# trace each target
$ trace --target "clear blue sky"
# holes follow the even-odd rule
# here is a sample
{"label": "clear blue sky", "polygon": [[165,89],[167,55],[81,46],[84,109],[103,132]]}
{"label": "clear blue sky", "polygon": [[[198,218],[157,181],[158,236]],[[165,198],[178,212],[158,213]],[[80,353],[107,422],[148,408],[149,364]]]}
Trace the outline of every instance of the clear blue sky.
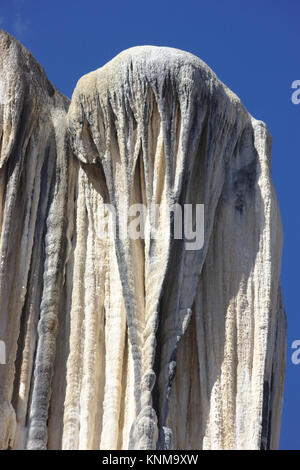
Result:
{"label": "clear blue sky", "polygon": [[61,92],[70,97],[78,79],[85,73],[100,67],[122,50],[132,46],[149,44],[169,46],[190,51],[204,60],[216,73],[220,79],[238,95],[253,116],[266,122],[273,136],[273,177],[279,198],[284,228],[285,242],[283,258],[282,283],[288,322],[287,349],[287,370],[283,418],[280,448],[285,449],[300,449],[300,365],[293,365],[291,361],[291,343],[296,339],[300,339],[299,278],[299,249],[300,139],[300,106],[291,103],[291,85],[294,80],[300,80],[300,0],[159,0],[98,1],[94,0],[0,0],[0,27],[11,33],[27,47],[44,67],[49,78]]}

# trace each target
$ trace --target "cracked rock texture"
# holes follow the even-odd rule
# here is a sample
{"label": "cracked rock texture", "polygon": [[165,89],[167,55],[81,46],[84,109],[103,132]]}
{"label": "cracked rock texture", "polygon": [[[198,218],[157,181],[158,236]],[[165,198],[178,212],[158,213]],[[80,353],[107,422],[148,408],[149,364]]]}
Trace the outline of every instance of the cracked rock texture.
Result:
{"label": "cracked rock texture", "polygon": [[[180,50],[148,46],[127,49],[103,67],[80,78],[70,103],[47,79],[42,68],[20,43],[3,31],[0,36],[0,339],[6,342],[7,365],[0,365],[0,449],[259,449],[278,448],[285,367],[285,317],[280,288],[282,233],[278,205],[270,174],[272,141],[265,124],[252,118],[238,99],[199,58]],[[173,219],[167,212],[175,204],[204,204],[204,243],[201,249],[187,249],[187,240],[174,239]],[[123,235],[119,222],[133,204],[142,203],[147,209],[143,237],[134,240]],[[154,220],[151,206],[160,205],[156,239],[151,236]],[[108,203],[116,209],[116,231],[109,224]]]}

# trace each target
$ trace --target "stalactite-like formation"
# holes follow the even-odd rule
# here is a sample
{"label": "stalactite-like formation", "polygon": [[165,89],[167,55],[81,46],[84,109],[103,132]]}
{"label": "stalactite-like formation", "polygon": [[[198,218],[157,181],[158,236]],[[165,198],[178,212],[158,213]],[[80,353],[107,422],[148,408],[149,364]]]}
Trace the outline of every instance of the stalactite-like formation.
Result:
{"label": "stalactite-like formation", "polygon": [[[1,232],[0,297],[0,338],[7,344],[7,364],[0,366],[0,448],[41,449],[214,449],[277,448],[279,437],[285,363],[285,318],[279,284],[282,237],[279,209],[270,176],[271,138],[264,123],[252,118],[235,95],[225,87],[200,59],[183,51],[148,46],[129,49],[98,70],[81,78],[70,102],[55,90],[29,52],[8,34],[0,32],[0,228]],[[174,207],[204,206],[204,243],[191,249],[185,229],[182,238],[174,236]],[[132,219],[136,203],[145,207],[143,237],[131,238],[124,233],[124,214]],[[155,219],[152,208],[159,205],[159,216]],[[114,209],[115,223],[113,227],[110,207]]]}

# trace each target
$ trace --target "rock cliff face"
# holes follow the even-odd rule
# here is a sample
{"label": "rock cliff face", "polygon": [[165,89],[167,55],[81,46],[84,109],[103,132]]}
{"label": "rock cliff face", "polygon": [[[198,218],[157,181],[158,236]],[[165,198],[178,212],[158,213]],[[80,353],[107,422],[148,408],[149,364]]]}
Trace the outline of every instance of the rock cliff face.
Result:
{"label": "rock cliff face", "polygon": [[[0,339],[6,342],[7,365],[0,365],[0,448],[33,449],[276,449],[279,437],[285,364],[285,319],[279,283],[282,237],[279,209],[270,174],[271,138],[264,123],[253,119],[240,102],[199,58],[180,50],[147,46],[128,49],[98,70],[81,78],[70,102],[58,92],[29,52],[7,33],[0,32]],[[204,207],[203,244],[191,248],[185,229],[182,238],[174,236],[174,217],[169,209],[188,205]],[[136,203],[145,207],[143,237],[134,238],[124,235],[121,220]],[[115,228],[109,224],[112,206],[115,217]],[[155,220],[152,207],[159,205],[159,215]],[[152,237],[154,224],[158,235]]]}

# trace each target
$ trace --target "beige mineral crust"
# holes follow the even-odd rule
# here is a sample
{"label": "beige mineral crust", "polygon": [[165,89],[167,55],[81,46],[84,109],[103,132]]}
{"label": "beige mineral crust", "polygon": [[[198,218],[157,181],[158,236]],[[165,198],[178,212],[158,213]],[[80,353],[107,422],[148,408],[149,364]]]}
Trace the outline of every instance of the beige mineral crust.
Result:
{"label": "beige mineral crust", "polygon": [[[0,339],[6,343],[7,364],[0,366],[0,449],[265,449],[278,447],[285,366],[285,317],[280,288],[282,233],[278,203],[271,179],[271,138],[265,124],[252,118],[238,99],[201,60],[191,54],[171,48],[146,46],[127,49],[101,68],[80,78],[70,102],[48,81],[41,66],[17,40],[1,30],[0,34]],[[167,209],[175,205],[204,204],[204,243],[201,249],[189,250],[185,240],[174,239],[172,218],[167,216]],[[115,208],[116,224],[137,203],[145,205],[147,215],[143,238],[133,240],[109,229],[108,203]],[[156,240],[151,236],[153,223],[152,204],[161,207]],[[105,221],[106,237],[98,229]]]}

